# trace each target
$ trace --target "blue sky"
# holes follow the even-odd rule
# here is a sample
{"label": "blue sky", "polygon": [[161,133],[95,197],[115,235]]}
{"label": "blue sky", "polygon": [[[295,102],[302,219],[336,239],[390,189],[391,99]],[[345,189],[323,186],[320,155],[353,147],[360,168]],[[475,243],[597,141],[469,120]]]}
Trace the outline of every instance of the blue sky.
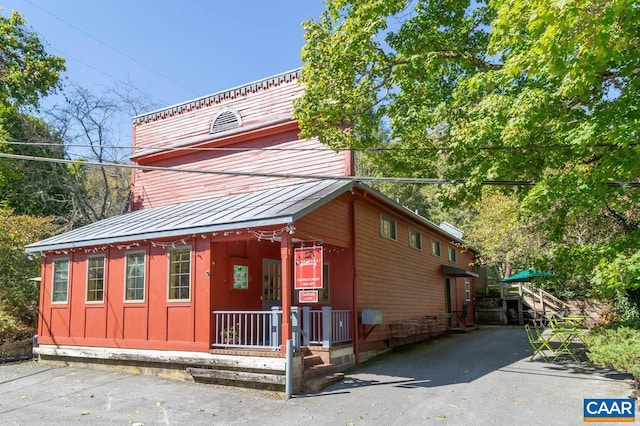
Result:
{"label": "blue sky", "polygon": [[48,45],[48,52],[66,58],[68,70],[65,77],[71,81],[98,93],[119,83],[128,82],[149,95],[159,107],[168,106],[283,72],[301,66],[300,50],[304,42],[304,32],[300,24],[305,20],[318,17],[324,8],[324,0],[242,0],[228,1],[210,0],[156,1],[128,0],[89,1],[73,0],[4,0],[1,6],[3,15],[7,15],[13,10],[19,11],[28,23]]}

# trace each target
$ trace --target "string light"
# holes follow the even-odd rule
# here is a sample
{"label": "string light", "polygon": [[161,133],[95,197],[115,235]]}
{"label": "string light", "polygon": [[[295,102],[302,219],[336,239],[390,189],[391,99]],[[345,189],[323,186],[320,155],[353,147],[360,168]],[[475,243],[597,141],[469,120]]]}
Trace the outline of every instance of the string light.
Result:
{"label": "string light", "polygon": [[[241,236],[245,230],[238,229],[221,232],[211,232],[211,234],[192,234],[191,237],[184,237],[172,241],[150,240],[145,239],[143,240],[120,244],[111,244],[98,247],[81,248],[79,249],[71,248],[64,250],[51,250],[43,252],[43,255],[47,254],[63,254],[67,255],[71,252],[82,251],[87,254],[90,253],[97,253],[105,251],[109,248],[116,248],[119,250],[129,250],[133,248],[142,247],[146,244],[154,248],[159,247],[164,249],[169,248],[174,248],[185,245],[199,237],[204,240],[211,236]],[[276,242],[286,233],[291,235],[296,234],[295,243],[301,243],[304,248],[306,244],[311,244],[315,247],[320,246],[328,253],[339,253],[344,252],[344,248],[328,248],[323,246],[323,240],[312,236],[302,232],[297,231],[293,224],[289,223],[281,228],[272,230],[255,230],[250,228],[246,229],[246,233],[260,241],[265,241]]]}

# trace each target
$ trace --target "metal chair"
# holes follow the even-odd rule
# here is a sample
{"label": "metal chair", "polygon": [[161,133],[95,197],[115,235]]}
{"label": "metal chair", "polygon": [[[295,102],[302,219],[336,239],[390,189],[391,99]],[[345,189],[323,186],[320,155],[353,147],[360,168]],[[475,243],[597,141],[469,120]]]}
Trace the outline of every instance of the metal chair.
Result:
{"label": "metal chair", "polygon": [[529,324],[525,324],[525,331],[530,344],[534,351],[529,360],[533,361],[537,354],[546,362],[550,362],[544,350],[549,350],[553,352],[553,349],[548,341],[537,328],[532,329]]}

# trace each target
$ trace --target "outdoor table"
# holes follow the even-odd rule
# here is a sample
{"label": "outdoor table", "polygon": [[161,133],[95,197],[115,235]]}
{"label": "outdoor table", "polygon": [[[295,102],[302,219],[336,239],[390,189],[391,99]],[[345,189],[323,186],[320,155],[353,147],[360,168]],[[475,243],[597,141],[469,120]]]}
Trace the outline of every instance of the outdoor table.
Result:
{"label": "outdoor table", "polygon": [[554,361],[563,355],[567,355],[577,362],[581,362],[576,355],[576,350],[572,345],[576,343],[582,342],[581,335],[587,330],[581,327],[586,317],[582,316],[570,316],[563,318],[563,321],[551,320],[551,335],[550,339],[557,341],[559,343],[558,347],[554,350],[555,354]]}

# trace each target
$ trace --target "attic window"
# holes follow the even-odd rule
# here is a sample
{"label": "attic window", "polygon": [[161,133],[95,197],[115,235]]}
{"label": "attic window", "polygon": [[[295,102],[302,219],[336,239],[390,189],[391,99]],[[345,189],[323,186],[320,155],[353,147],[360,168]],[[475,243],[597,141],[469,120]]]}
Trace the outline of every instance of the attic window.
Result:
{"label": "attic window", "polygon": [[242,120],[239,113],[235,109],[229,108],[225,108],[217,113],[212,122],[210,128],[210,134],[224,132],[236,128],[241,127],[242,123]]}

